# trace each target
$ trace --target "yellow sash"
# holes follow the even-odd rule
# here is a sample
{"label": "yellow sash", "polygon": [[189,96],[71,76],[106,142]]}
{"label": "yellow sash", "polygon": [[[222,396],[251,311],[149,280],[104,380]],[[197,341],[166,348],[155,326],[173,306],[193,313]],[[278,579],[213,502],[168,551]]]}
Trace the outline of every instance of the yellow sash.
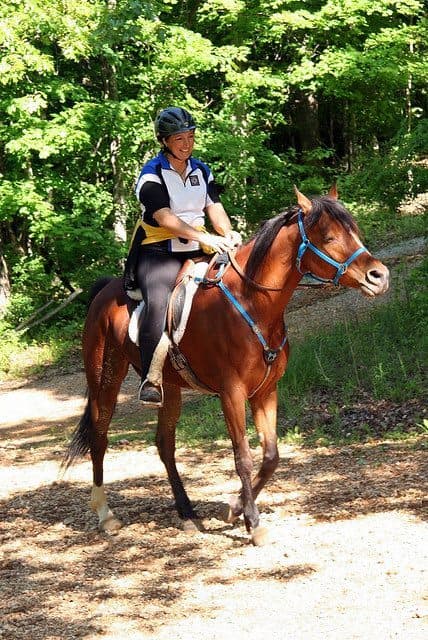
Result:
{"label": "yellow sash", "polygon": [[[141,243],[143,245],[150,244],[174,238],[177,236],[163,227],[155,227],[146,223],[140,219],[135,225],[131,240],[130,246],[132,246],[136,233],[140,227],[144,230],[145,236]],[[200,244],[201,250],[205,253],[209,255],[213,254],[215,251],[209,246]],[[204,226],[199,226],[195,228],[199,231],[207,232]]]}

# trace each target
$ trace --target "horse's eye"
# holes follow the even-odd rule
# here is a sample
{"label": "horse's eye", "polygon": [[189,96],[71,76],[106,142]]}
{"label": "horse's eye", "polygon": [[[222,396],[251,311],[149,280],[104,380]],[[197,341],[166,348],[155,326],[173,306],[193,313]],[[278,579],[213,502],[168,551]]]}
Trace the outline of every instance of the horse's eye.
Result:
{"label": "horse's eye", "polygon": [[331,243],[335,241],[336,239],[336,238],[332,236],[329,236],[325,238],[325,243]]}

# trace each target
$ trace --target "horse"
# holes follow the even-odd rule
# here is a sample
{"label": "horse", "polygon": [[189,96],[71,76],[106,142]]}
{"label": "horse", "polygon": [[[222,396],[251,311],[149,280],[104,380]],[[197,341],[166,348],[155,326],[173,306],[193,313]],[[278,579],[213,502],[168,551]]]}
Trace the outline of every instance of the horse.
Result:
{"label": "horse", "polygon": [[[337,191],[334,185],[327,194],[309,199],[295,188],[298,203],[263,224],[253,237],[236,251],[231,266],[225,270],[221,278],[203,280],[195,295],[185,332],[179,346],[197,381],[219,396],[224,417],[233,448],[235,467],[241,483],[240,493],[231,498],[224,519],[231,524],[242,515],[249,538],[254,545],[266,544],[269,532],[261,524],[256,498],[272,476],[279,462],[276,427],[277,417],[277,383],[285,371],[290,353],[284,320],[286,306],[304,274],[308,273],[323,282],[330,282],[359,290],[364,295],[372,298],[385,293],[389,286],[389,272],[386,266],[372,256],[361,242],[357,225],[351,215],[339,201]],[[89,307],[83,334],[83,356],[87,381],[87,404],[64,458],[65,465],[69,466],[77,456],[90,453],[93,469],[91,508],[98,516],[100,530],[114,535],[122,525],[109,506],[103,484],[103,461],[108,442],[107,434],[119,391],[130,365],[140,373],[140,354],[128,333],[131,310],[136,306],[125,293],[121,277],[102,282]],[[185,529],[197,529],[197,517],[178,473],[175,458],[175,432],[181,409],[181,389],[190,386],[172,365],[168,356],[163,367],[164,404],[158,411],[156,445],[167,474],[175,501],[176,509]],[[258,471],[253,477],[253,463],[246,431],[246,400],[249,404],[262,448],[262,462]]]}

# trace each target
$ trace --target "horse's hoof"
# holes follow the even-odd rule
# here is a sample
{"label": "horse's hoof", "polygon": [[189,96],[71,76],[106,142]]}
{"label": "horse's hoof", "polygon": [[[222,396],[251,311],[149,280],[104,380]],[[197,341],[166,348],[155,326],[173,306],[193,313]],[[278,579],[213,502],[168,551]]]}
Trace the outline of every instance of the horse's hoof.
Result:
{"label": "horse's hoof", "polygon": [[226,523],[231,524],[235,523],[238,520],[239,516],[237,516],[234,512],[232,508],[229,504],[223,504],[220,508],[220,513],[219,515],[220,519]]}
{"label": "horse's hoof", "polygon": [[262,546],[266,545],[269,541],[269,533],[268,529],[264,527],[259,526],[251,530],[251,539],[254,546]]}
{"label": "horse's hoof", "polygon": [[123,525],[121,521],[116,518],[115,516],[111,516],[101,522],[99,526],[101,531],[110,535],[116,535]]}
{"label": "horse's hoof", "polygon": [[184,532],[189,534],[196,533],[200,532],[200,528],[199,528],[196,520],[192,519],[187,519],[183,521],[182,526]]}

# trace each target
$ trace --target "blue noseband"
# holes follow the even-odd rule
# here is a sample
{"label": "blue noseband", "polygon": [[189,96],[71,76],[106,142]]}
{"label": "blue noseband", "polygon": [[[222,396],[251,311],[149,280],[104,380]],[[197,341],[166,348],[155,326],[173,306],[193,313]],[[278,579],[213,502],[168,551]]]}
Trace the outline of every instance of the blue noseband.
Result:
{"label": "blue noseband", "polygon": [[[306,234],[303,223],[302,212],[299,210],[298,219],[298,224],[302,240],[298,250],[296,261],[296,266],[299,272],[305,275],[307,274],[318,281],[326,283],[331,282],[338,287],[339,283],[339,280],[343,274],[347,271],[348,266],[362,253],[365,252],[369,253],[367,249],[363,246],[356,250],[345,262],[341,263],[338,262],[312,244]],[[336,273],[334,277],[330,279],[322,278],[313,274],[310,272],[303,272],[301,269],[301,263],[304,253],[309,249],[325,262],[337,269]]]}

